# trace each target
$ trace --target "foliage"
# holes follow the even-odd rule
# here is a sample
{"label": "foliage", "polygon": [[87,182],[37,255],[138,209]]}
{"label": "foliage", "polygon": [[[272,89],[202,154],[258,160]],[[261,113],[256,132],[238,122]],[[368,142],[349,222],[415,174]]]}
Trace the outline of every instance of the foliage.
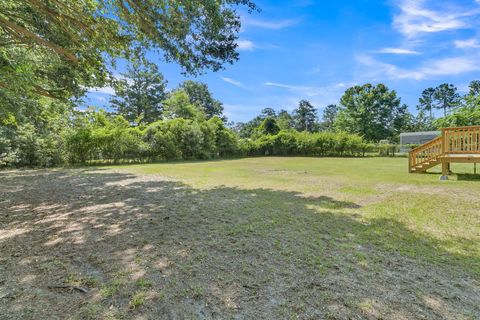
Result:
{"label": "foliage", "polygon": [[279,131],[274,118],[266,118],[262,126],[263,134],[257,133],[255,140],[240,139],[228,128],[220,118],[214,117],[208,120],[177,118],[156,121],[147,125],[133,126],[120,115],[114,115],[101,110],[88,109],[84,112],[78,112],[73,115],[72,120],[63,130],[39,134],[39,130],[31,124],[22,125],[17,131],[3,127],[0,133],[0,160],[2,166],[48,166],[96,162],[144,161],[206,159],[218,157],[230,157],[242,155],[262,155],[267,154],[276,155],[347,156],[360,155],[365,152],[366,145],[361,137],[343,132],[325,132],[313,133],[290,130]]}
{"label": "foliage", "polygon": [[281,130],[285,130],[292,129],[294,126],[294,120],[291,114],[286,110],[280,110],[277,115],[276,120],[277,124]]}
{"label": "foliage", "polygon": [[271,108],[264,108],[258,116],[254,118],[250,121],[245,123],[237,123],[235,127],[234,126],[234,131],[242,138],[249,138],[253,136],[257,131],[257,129],[267,117],[276,117],[276,115],[275,111]]}
{"label": "foliage", "polygon": [[469,95],[472,96],[476,96],[480,95],[480,81],[478,80],[474,80],[470,82],[469,87]]}
{"label": "foliage", "polygon": [[267,107],[267,108],[262,109],[261,112],[260,117],[263,119],[270,117],[271,118],[275,118],[277,116],[276,111],[272,108]]}
{"label": "foliage", "polygon": [[435,120],[434,125],[438,128],[446,127],[467,126],[480,125],[480,96],[474,92],[470,92],[470,94],[464,97],[462,105],[454,109],[450,114],[445,117]]}
{"label": "foliage", "polygon": [[451,84],[444,83],[439,86],[435,89],[434,96],[435,102],[436,100],[435,107],[438,109],[443,109],[444,113],[444,116],[447,116],[447,111],[459,105],[460,101],[460,96],[457,92],[457,88]]}
{"label": "foliage", "polygon": [[413,122],[411,127],[411,131],[415,132],[424,131],[430,131],[436,129],[435,125],[434,124],[434,119],[429,116],[426,115],[425,111],[421,110],[420,110],[417,115],[413,118]]}
{"label": "foliage", "polygon": [[361,155],[365,152],[367,145],[360,136],[343,132],[319,132],[315,133],[303,132],[299,132],[292,130],[286,131],[284,130],[275,135],[264,135],[255,140],[250,143],[244,143],[245,152],[249,155],[283,155],[328,156],[352,156]]}
{"label": "foliage", "polygon": [[221,117],[223,112],[223,104],[218,100],[214,99],[207,85],[204,83],[187,80],[180,85],[180,89],[184,90],[188,96],[191,104],[192,104],[203,110],[207,119],[209,119],[215,116]]}
{"label": "foliage", "polygon": [[397,96],[396,92],[388,89],[385,85],[381,84],[375,86],[371,84],[366,84],[362,86],[355,86],[348,89],[342,97],[340,103],[340,110],[337,118],[335,122],[335,128],[339,130],[344,130],[351,133],[359,134],[369,141],[377,141],[392,138],[396,135],[393,125],[398,117],[403,117],[404,110],[400,108],[400,100]]}
{"label": "foliage", "polygon": [[103,86],[107,78],[107,63],[119,57],[130,57],[133,46],[159,51],[163,54],[165,61],[177,61],[187,73],[197,74],[204,68],[219,70],[226,63],[232,63],[238,59],[237,46],[236,42],[240,28],[240,18],[234,9],[238,6],[246,6],[251,10],[255,10],[257,6],[248,0],[194,1],[178,1],[150,0],[142,2],[135,2],[120,0],[102,1],[88,0],[68,1],[64,0],[38,1],[31,0],[25,1],[5,0],[0,2],[0,41],[2,45],[0,52],[0,86],[10,92],[34,93],[38,95],[62,98],[81,95],[86,87]]}
{"label": "foliage", "polygon": [[110,101],[111,105],[121,115],[131,123],[150,123],[160,119],[162,114],[162,103],[166,98],[166,89],[167,83],[155,64],[148,62],[137,56],[128,68],[126,73],[122,74],[122,78],[114,80],[115,95]]}
{"label": "foliage", "polygon": [[182,89],[174,91],[169,95],[168,99],[164,101],[164,117],[168,119],[178,118],[191,119],[197,119],[195,120],[205,119],[205,115],[201,109],[195,105],[191,103],[188,94]]}
{"label": "foliage", "polygon": [[297,109],[294,110],[295,128],[299,131],[305,131],[312,132],[316,131],[317,113],[315,108],[309,101],[305,100],[301,100]]}
{"label": "foliage", "polygon": [[40,99],[36,101],[28,99],[13,99],[8,93],[3,96],[0,95],[0,104],[11,102],[17,109],[0,114],[0,165],[43,166],[51,166],[60,164],[64,161],[62,152],[63,148],[63,142],[61,134],[67,123],[71,112],[71,105],[62,103],[48,99]]}
{"label": "foliage", "polygon": [[408,106],[405,104],[403,104],[395,111],[396,113],[393,119],[392,126],[392,135],[390,138],[392,142],[399,142],[399,135],[403,132],[413,131],[415,127],[415,123],[416,119],[408,110]]}
{"label": "foliage", "polygon": [[259,127],[257,128],[257,132],[263,135],[273,135],[277,134],[280,130],[280,127],[278,126],[274,117],[268,117],[263,120],[263,121]]}
{"label": "foliage", "polygon": [[223,157],[234,156],[238,151],[238,141],[234,134],[224,126],[223,121],[216,116],[208,121],[179,118],[158,121],[143,127],[131,127],[127,121],[121,116],[110,116],[101,110],[100,112],[91,112],[78,119],[77,123],[67,136],[67,154],[71,163],[75,163],[96,160],[100,160],[117,162],[121,160],[129,159],[146,161],[165,160],[172,160],[207,159],[219,156]]}
{"label": "foliage", "polygon": [[433,119],[434,99],[435,93],[435,89],[433,88],[428,88],[423,91],[421,96],[419,99],[419,103],[417,107],[418,111],[423,111],[428,113],[430,117],[430,119]]}
{"label": "foliage", "polygon": [[337,105],[331,104],[324,108],[322,119],[322,129],[329,131],[333,130],[335,121],[338,114],[339,109]]}

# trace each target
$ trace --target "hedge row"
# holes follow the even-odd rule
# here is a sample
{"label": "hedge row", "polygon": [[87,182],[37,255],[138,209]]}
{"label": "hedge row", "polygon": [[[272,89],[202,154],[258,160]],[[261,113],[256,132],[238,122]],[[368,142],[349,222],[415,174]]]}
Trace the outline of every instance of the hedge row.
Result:
{"label": "hedge row", "polygon": [[360,136],[343,132],[321,132],[315,133],[299,132],[293,131],[282,131],[275,135],[263,136],[256,140],[244,140],[242,144],[242,148],[248,156],[259,155],[272,155],[283,156],[292,155],[315,156],[363,156],[372,146],[367,144]]}
{"label": "hedge row", "polygon": [[213,118],[207,121],[195,121],[182,118],[158,121],[143,127],[133,127],[121,116],[112,117],[103,112],[93,112],[78,117],[67,127],[57,131],[49,131],[43,134],[30,125],[21,126],[14,131],[0,128],[0,166],[51,166],[97,162],[146,161],[206,159],[228,157],[255,156],[273,155],[278,156],[362,156],[372,150],[372,145],[368,144],[359,136],[342,132],[326,132],[312,133],[292,131],[282,131],[275,135],[263,135],[254,140],[240,139],[217,118]]}
{"label": "hedge row", "polygon": [[116,163],[125,160],[132,160],[145,161],[203,159],[241,155],[238,140],[233,132],[224,126],[223,122],[217,118],[213,118],[207,121],[196,121],[178,118],[170,120],[159,121],[143,127],[133,127],[122,117],[109,118],[105,114],[95,113],[79,119],[71,126],[55,133],[42,134],[30,125],[19,127],[16,131],[4,129],[0,131],[0,165],[7,166],[53,166],[69,164],[76,164],[99,161]]}

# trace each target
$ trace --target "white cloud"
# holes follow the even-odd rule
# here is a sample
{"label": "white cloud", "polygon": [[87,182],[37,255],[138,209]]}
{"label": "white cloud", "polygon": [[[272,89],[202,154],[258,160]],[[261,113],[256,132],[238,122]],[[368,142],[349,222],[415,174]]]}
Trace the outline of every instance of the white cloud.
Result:
{"label": "white cloud", "polygon": [[226,77],[220,77],[222,80],[228,83],[238,87],[244,88],[244,85],[240,82],[230,78]]}
{"label": "white cloud", "polygon": [[242,26],[247,27],[254,27],[266,29],[276,30],[283,29],[288,27],[293,26],[299,23],[299,19],[287,19],[272,21],[274,20],[267,20],[253,19],[247,16],[243,16],[242,19]]}
{"label": "white cloud", "polygon": [[411,71],[400,68],[392,64],[384,63],[377,60],[367,55],[358,55],[356,58],[358,62],[369,67],[367,72],[362,72],[363,76],[370,78],[381,78],[386,77],[394,79],[413,79],[418,80],[422,79],[423,75],[419,72],[415,71]]}
{"label": "white cloud", "polygon": [[469,29],[474,28],[475,22],[474,16],[480,13],[478,9],[466,8],[461,8],[450,3],[442,2],[441,9],[433,9],[432,5],[436,3],[435,1],[415,0],[401,0],[397,2],[401,12],[395,16],[393,24],[396,29],[407,37],[411,38],[423,33],[432,33],[451,30],[464,29]]}
{"label": "white cloud", "polygon": [[249,51],[253,51],[256,47],[254,43],[252,41],[248,40],[237,40],[238,50]]}
{"label": "white cloud", "polygon": [[378,61],[367,55],[360,55],[356,57],[358,62],[369,67],[370,72],[363,73],[364,76],[374,78],[374,77],[381,78],[385,77],[398,80],[405,79],[422,80],[439,76],[452,76],[480,70],[480,66],[477,62],[478,58],[466,56],[458,57],[454,57],[428,61],[419,67],[411,70],[398,67],[394,65]]}
{"label": "white cloud", "polygon": [[473,39],[462,40],[458,40],[454,42],[455,46],[458,48],[480,48],[480,44],[476,39],[472,38]]}
{"label": "white cloud", "polygon": [[424,74],[428,76],[429,75],[435,76],[444,75],[456,75],[480,70],[480,66],[478,63],[478,58],[470,57],[453,57],[439,60],[431,62],[426,66],[421,69]]}
{"label": "white cloud", "polygon": [[352,83],[347,84],[343,83],[338,83],[327,86],[310,86],[294,85],[272,82],[266,82],[265,85],[267,86],[281,88],[286,89],[292,92],[296,95],[298,100],[302,98],[311,97],[320,97],[328,99],[328,97],[334,96],[336,97],[344,91],[345,87],[355,85]]}
{"label": "white cloud", "polygon": [[417,51],[409,50],[410,49],[396,48],[383,48],[377,51],[379,53],[389,54],[408,55],[417,55],[421,54]]}
{"label": "white cloud", "polygon": [[276,87],[286,89],[294,92],[301,93],[307,96],[315,96],[319,95],[323,92],[324,92],[323,88],[317,87],[306,86],[292,85],[273,82],[266,82],[265,85],[268,86]]}

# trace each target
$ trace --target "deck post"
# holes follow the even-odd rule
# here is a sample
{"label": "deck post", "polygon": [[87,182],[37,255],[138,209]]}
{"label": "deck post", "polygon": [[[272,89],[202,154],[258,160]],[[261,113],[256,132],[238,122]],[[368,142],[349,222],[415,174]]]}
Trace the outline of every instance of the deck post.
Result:
{"label": "deck post", "polygon": [[445,159],[442,159],[442,176],[440,178],[441,181],[448,180],[449,169],[450,165]]}
{"label": "deck post", "polygon": [[446,130],[442,128],[442,154],[445,154],[446,152]]}

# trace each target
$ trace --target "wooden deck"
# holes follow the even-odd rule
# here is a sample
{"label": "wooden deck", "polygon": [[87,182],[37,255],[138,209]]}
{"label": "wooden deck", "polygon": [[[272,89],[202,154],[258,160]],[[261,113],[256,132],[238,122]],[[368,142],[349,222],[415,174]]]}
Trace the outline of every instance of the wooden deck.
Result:
{"label": "wooden deck", "polygon": [[450,163],[480,163],[480,126],[470,126],[466,127],[444,128],[441,135],[429,142],[411,150],[409,154],[409,172],[414,173],[419,173],[424,172],[433,167],[438,165],[442,165],[442,176],[446,177],[450,171]]}

